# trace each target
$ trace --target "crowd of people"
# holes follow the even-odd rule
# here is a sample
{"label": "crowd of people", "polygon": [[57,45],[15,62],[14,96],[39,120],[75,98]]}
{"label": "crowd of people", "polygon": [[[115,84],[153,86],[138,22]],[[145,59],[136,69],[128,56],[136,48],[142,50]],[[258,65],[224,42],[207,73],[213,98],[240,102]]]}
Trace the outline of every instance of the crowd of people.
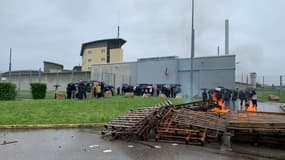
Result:
{"label": "crowd of people", "polygon": [[[179,85],[172,85],[174,86],[168,85],[158,85],[155,87],[152,85],[142,84],[144,85],[133,86],[125,84],[121,87],[123,88],[121,90],[119,86],[117,89],[117,95],[123,95],[128,92],[134,93],[135,96],[141,96],[145,94],[148,94],[152,96],[156,95],[159,96],[160,94],[164,94],[167,97],[174,97],[181,92],[181,89]],[[120,92],[121,91],[123,92]]]}
{"label": "crowd of people", "polygon": [[[252,104],[256,109],[257,107],[257,95],[255,90],[251,88],[241,89],[240,90],[237,88],[233,90],[221,87],[219,87],[217,88],[208,90],[208,92],[207,93],[207,89],[203,89],[202,96],[202,98],[204,102],[219,101],[219,100],[223,102],[225,110],[226,109],[230,109],[234,111],[239,110],[247,110],[247,108]],[[236,106],[238,99],[240,103],[239,104],[240,108],[236,108],[237,104]]]}
{"label": "crowd of people", "polygon": [[87,97],[87,93],[89,93],[93,94],[93,96],[98,98],[103,97],[104,97],[104,93],[107,91],[111,91],[113,96],[115,93],[114,87],[107,85],[106,86],[103,82],[93,81],[84,81],[80,80],[79,82],[74,83],[70,83],[68,84],[66,89],[67,99],[75,99],[73,98],[82,99],[86,99]]}
{"label": "crowd of people", "polygon": [[179,85],[158,85],[155,87],[152,85],[146,85],[148,84],[142,85],[134,86],[126,84],[123,84],[122,87],[117,87],[116,89],[112,86],[102,83],[104,82],[94,81],[84,81],[80,80],[79,82],[71,83],[68,84],[66,88],[66,98],[69,99],[86,99],[87,97],[87,93],[92,93],[94,97],[98,98],[103,97],[104,97],[104,93],[107,91],[111,91],[112,95],[112,96],[117,95],[125,95],[125,93],[132,93],[136,96],[141,96],[145,94],[148,94],[152,96],[157,95],[163,94],[167,97],[176,97],[177,94],[181,92],[181,89]]}

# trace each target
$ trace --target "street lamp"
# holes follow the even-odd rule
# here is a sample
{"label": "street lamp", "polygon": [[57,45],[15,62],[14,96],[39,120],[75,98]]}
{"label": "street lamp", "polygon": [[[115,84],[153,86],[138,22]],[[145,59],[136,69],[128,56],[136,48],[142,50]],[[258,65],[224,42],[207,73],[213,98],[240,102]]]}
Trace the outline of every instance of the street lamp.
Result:
{"label": "street lamp", "polygon": [[193,59],[195,55],[195,37],[194,22],[194,0],[192,0],[192,18],[191,33],[191,48],[190,63],[190,102],[192,101],[193,93]]}

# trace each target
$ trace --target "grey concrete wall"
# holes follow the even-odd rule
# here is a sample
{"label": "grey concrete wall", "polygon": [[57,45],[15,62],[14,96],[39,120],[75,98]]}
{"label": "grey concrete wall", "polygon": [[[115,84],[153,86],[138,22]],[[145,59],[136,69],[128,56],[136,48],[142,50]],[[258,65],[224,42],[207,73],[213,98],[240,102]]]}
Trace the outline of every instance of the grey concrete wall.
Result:
{"label": "grey concrete wall", "polygon": [[55,90],[54,85],[58,84],[62,87],[59,88],[59,90],[64,91],[66,90],[66,87],[68,83],[73,82],[77,82],[80,80],[90,80],[90,72],[73,72],[75,73],[69,72],[63,72],[61,73],[42,73],[39,78],[39,75],[37,74],[20,74],[11,76],[11,82],[17,85],[17,89],[20,90],[30,90],[30,83],[40,82],[42,83],[46,83],[47,85],[47,89],[50,90]]}
{"label": "grey concrete wall", "polygon": [[138,70],[137,63],[129,63],[130,67],[130,84],[134,86],[139,85],[137,84],[138,80]]}
{"label": "grey concrete wall", "polygon": [[[216,87],[221,86],[231,89],[235,89],[235,55],[228,55],[230,56],[207,57],[199,57],[193,59],[193,82],[194,80],[193,93],[195,95],[201,95],[201,88],[212,88]],[[182,91],[186,98],[189,96],[190,90],[190,68],[191,62],[189,57],[184,59],[179,59],[179,66],[178,70],[179,74],[179,78],[178,83],[182,85]]]}
{"label": "grey concrete wall", "polygon": [[130,70],[130,63],[114,63],[112,64],[108,64],[94,65],[92,66],[91,79],[101,81],[107,84],[115,86],[116,88],[120,86],[122,86],[122,84],[131,84]]}
{"label": "grey concrete wall", "polygon": [[[137,63],[137,73],[140,73],[138,74],[137,75],[137,84],[177,84],[178,78],[177,73],[178,75],[178,59],[176,58],[166,58],[164,59],[147,60],[139,61]],[[165,74],[166,70],[168,75]]]}

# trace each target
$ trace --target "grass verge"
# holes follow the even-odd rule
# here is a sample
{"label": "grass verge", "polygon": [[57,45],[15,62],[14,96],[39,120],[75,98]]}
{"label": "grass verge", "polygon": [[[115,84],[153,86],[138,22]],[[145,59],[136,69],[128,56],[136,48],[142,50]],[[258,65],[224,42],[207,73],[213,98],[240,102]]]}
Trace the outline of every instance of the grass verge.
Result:
{"label": "grass verge", "polygon": [[[0,125],[18,125],[41,124],[68,124],[91,123],[104,123],[109,121],[126,112],[131,109],[154,105],[166,100],[158,97],[142,98],[143,97],[125,98],[120,96],[116,96],[118,97],[96,99],[78,100],[55,100],[51,99],[37,100],[9,101],[0,101]],[[169,99],[175,104],[184,102],[180,99],[179,99]]]}
{"label": "grass verge", "polygon": [[[258,101],[264,102],[268,102],[269,100],[268,98],[270,94],[271,95],[279,96],[280,94],[280,90],[276,89],[258,89],[256,90],[257,92]],[[280,100],[279,102],[284,103],[285,103],[285,90],[282,90]]]}

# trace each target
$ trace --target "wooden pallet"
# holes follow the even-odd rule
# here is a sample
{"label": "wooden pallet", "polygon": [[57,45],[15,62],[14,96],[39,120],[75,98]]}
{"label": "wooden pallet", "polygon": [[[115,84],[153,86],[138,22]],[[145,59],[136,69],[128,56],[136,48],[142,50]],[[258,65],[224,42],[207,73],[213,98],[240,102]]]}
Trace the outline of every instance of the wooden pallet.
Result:
{"label": "wooden pallet", "polygon": [[258,143],[269,143],[276,144],[285,145],[285,113],[260,112],[240,112],[236,113],[228,113],[222,116],[228,119],[229,124],[228,122],[227,130],[233,132],[234,134],[233,140],[240,141]]}
{"label": "wooden pallet", "polygon": [[125,114],[113,120],[105,125],[106,130],[111,130],[111,134],[113,139],[121,137],[139,136],[143,136],[143,138],[147,140],[149,135],[150,130],[157,121],[161,113],[164,112],[165,108],[174,105],[169,101],[165,101],[165,102],[149,107],[138,109],[131,110]]}
{"label": "wooden pallet", "polygon": [[[155,141],[163,141],[176,142],[178,143],[183,142],[187,144],[199,144],[204,145],[206,139],[216,139],[217,141],[220,131],[225,131],[225,125],[222,127],[218,125],[211,125],[215,123],[209,123],[209,120],[212,121],[215,119],[217,124],[219,123],[221,124],[225,122],[222,118],[220,123],[216,120],[220,119],[210,114],[206,114],[205,112],[199,112],[193,111],[188,108],[184,108],[177,111],[169,110],[160,121],[160,125],[156,128],[156,132]],[[207,119],[207,115],[210,118],[210,119]]]}

